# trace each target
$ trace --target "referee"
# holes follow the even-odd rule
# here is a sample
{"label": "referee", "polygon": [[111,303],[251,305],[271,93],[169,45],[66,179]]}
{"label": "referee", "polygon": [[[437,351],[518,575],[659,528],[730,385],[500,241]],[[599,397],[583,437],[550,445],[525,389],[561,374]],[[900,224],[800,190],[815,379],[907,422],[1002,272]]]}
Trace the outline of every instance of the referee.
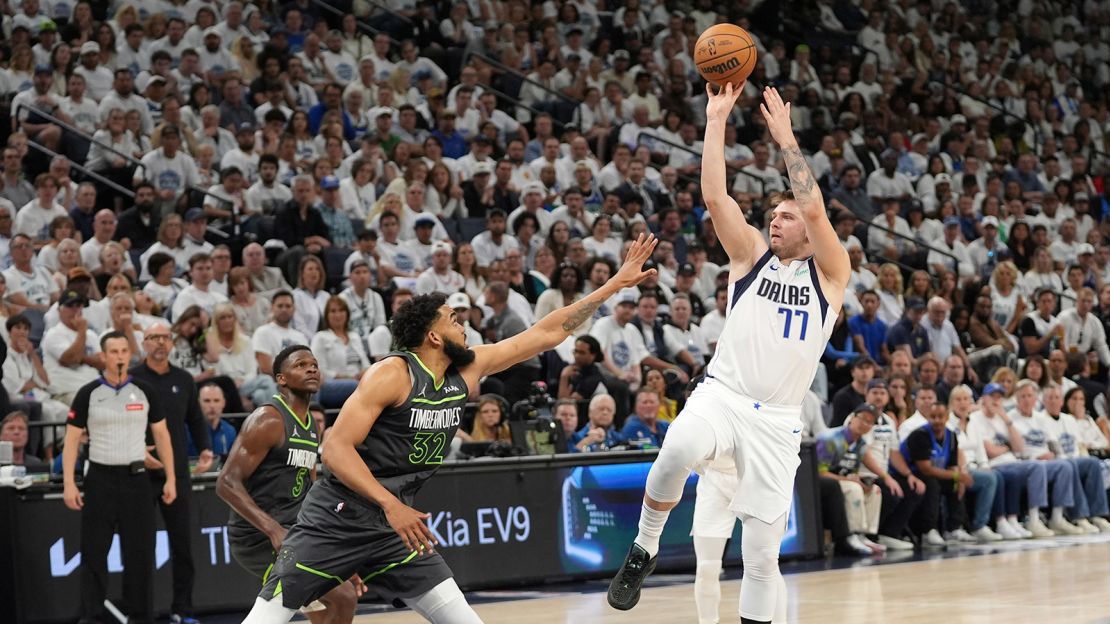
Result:
{"label": "referee", "polygon": [[[155,394],[148,385],[129,376],[126,371],[132,354],[127,337],[116,330],[102,336],[100,344],[106,363],[103,376],[78,389],[69,413],[63,457],[64,502],[72,510],[83,510],[81,527],[82,583],[81,594],[82,622],[109,621],[103,612],[108,585],[107,558],[114,534],[118,531],[124,568],[123,589],[124,601],[123,608],[132,623],[149,623],[153,621],[154,511],[151,505],[151,484],[145,466],[147,427],[151,429],[159,455],[164,461],[167,477],[162,492],[162,501],[169,504],[177,497],[171,440]],[[89,434],[88,468],[84,483],[87,506],[76,484],[76,463],[83,429]]]}

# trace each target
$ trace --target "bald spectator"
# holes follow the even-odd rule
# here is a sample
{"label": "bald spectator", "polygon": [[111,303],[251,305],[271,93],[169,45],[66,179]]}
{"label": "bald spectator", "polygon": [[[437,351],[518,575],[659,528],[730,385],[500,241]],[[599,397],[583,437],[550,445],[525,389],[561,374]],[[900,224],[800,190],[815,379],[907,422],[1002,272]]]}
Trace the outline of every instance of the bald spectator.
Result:
{"label": "bald spectator", "polygon": [[265,298],[270,299],[275,292],[282,290],[293,290],[285,280],[280,269],[276,267],[266,265],[266,256],[265,251],[259,243],[252,243],[244,247],[242,254],[243,265],[249,273],[252,284],[256,292]]}
{"label": "bald spectator", "polygon": [[[117,216],[112,210],[102,209],[96,213],[93,222],[93,236],[84,242],[80,247],[81,259],[84,266],[95,274],[103,273],[100,262],[100,255],[105,245],[114,240],[117,229]],[[133,281],[137,279],[137,275],[129,254],[124,254],[123,270]]]}
{"label": "bald spectator", "polygon": [[597,395],[589,402],[588,423],[575,434],[571,441],[575,452],[594,452],[607,450],[625,442],[623,436],[614,428],[615,403],[612,397],[608,395]]}

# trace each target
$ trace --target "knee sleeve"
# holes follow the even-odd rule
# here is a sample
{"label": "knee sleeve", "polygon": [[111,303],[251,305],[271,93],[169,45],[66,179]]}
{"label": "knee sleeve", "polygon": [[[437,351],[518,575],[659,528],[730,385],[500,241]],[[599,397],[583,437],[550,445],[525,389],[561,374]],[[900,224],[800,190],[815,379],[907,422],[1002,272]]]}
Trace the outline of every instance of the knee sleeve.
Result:
{"label": "knee sleeve", "polygon": [[404,599],[405,603],[416,612],[433,624],[482,624],[482,621],[466,601],[464,596],[453,578],[449,578],[427,592],[414,598]]}
{"label": "knee sleeve", "polygon": [[709,560],[703,561],[699,560],[696,567],[695,586],[695,598],[699,624],[716,624],[719,620],[719,604],[721,596],[720,575],[722,564],[722,560]]}
{"label": "knee sleeve", "polygon": [[680,501],[688,474],[713,455],[714,447],[713,435],[703,425],[701,419],[691,418],[686,421],[678,420],[669,430],[664,444],[650,470],[645,487],[646,493],[653,500],[667,503]]}
{"label": "knee sleeve", "polygon": [[283,624],[289,621],[293,616],[295,611],[284,606],[280,597],[275,597],[268,600],[258,597],[253,607],[250,612],[243,621],[243,624]]}
{"label": "knee sleeve", "polygon": [[785,512],[774,522],[769,524],[750,516],[743,519],[742,552],[744,567],[744,574],[741,586],[741,617],[757,621],[771,621],[782,605],[779,594],[785,591],[778,567],[778,558],[782,537],[786,524]]}

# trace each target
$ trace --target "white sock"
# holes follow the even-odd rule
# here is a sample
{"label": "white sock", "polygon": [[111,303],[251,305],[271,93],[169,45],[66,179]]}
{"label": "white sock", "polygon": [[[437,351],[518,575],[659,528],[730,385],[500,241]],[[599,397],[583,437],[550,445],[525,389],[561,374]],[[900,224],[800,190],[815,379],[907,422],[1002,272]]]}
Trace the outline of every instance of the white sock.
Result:
{"label": "white sock", "polygon": [[1007,515],[1007,519],[1010,524],[1014,526],[1018,526],[1019,523],[1018,518],[1016,514],[1012,514],[1008,516]]}
{"label": "white sock", "polygon": [[634,543],[639,545],[653,558],[659,550],[659,539],[663,530],[670,511],[661,511],[653,509],[643,503],[639,525],[639,531]]}
{"label": "white sock", "polygon": [[1057,506],[1052,508],[1051,517],[1051,522],[1066,522],[1066,519],[1064,518],[1063,511],[1064,511],[1062,507]]}

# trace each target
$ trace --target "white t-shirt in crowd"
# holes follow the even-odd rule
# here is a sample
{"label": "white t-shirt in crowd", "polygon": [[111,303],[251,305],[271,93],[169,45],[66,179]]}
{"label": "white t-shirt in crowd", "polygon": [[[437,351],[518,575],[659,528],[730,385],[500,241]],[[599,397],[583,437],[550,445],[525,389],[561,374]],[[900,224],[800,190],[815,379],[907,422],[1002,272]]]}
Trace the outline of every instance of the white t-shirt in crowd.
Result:
{"label": "white t-shirt in crowd", "polygon": [[174,319],[178,318],[187,308],[193,305],[199,305],[210,317],[216,304],[229,301],[226,297],[210,290],[206,291],[202,291],[192,285],[190,285],[178,294],[173,303],[171,316]]}
{"label": "white t-shirt in crowd", "polygon": [[286,347],[299,344],[308,345],[310,341],[304,334],[291,327],[282,327],[271,321],[257,329],[251,339],[252,348],[255,353],[262,353],[273,357]]}
{"label": "white t-shirt in crowd", "polygon": [[59,292],[59,287],[46,268],[38,266],[32,266],[31,273],[25,273],[13,265],[3,272],[9,294],[24,293],[30,302],[39,305],[49,305],[53,294]]}
{"label": "white t-shirt in crowd", "polygon": [[[45,370],[50,380],[50,388],[55,395],[73,393],[81,387],[95,379],[99,373],[96,368],[83,363],[73,367],[61,365],[59,358],[75,343],[78,333],[61,322],[47,330],[42,340],[41,347],[44,355],[43,360]],[[90,329],[86,329],[85,355],[92,355],[100,352],[96,334]]]}
{"label": "white t-shirt in crowd", "polygon": [[640,362],[650,354],[644,344],[641,332],[629,322],[623,328],[619,326],[613,316],[608,316],[594,322],[589,334],[597,339],[606,358],[617,368],[623,372],[636,372],[638,377],[640,370]]}

